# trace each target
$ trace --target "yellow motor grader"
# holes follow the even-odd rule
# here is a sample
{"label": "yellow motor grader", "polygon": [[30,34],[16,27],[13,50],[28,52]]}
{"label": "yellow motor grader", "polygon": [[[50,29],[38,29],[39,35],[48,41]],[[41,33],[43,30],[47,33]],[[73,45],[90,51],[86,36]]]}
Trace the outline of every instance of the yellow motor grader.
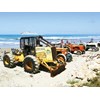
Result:
{"label": "yellow motor grader", "polygon": [[33,73],[35,74],[36,73],[40,71],[40,66],[44,66],[49,72],[50,70],[51,76],[52,77],[58,74],[64,70],[65,70],[66,61],[65,56],[64,54],[59,54],[57,55],[56,47],[51,44],[51,43],[46,40],[41,36],[34,36],[32,37],[24,37],[20,38],[20,50],[16,49],[12,49],[11,52],[5,52],[3,58],[3,62],[5,67],[11,68],[16,67],[16,65],[20,63],[26,72]]}

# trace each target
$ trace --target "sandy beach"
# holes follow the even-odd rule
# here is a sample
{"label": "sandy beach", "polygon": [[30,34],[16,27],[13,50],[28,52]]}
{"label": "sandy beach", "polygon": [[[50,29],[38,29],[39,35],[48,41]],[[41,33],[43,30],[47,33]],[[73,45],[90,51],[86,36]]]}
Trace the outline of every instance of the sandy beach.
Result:
{"label": "sandy beach", "polygon": [[[0,87],[65,87],[76,86],[80,86],[85,83],[92,78],[98,76],[96,75],[100,70],[100,49],[98,52],[94,52],[88,51],[84,54],[82,55],[78,55],[72,54],[73,56],[73,61],[68,63],[67,62],[66,68],[67,69],[58,75],[52,78],[51,76],[50,78],[50,73],[43,71],[42,71],[39,73],[35,74],[31,74],[24,72],[24,69],[22,67],[18,66],[17,66],[14,68],[8,68],[4,67],[3,62],[4,61],[0,61]],[[1,52],[5,50],[4,49],[0,49],[1,56],[3,52]],[[72,84],[73,81],[76,84]],[[7,49],[8,51],[10,50],[8,49]]]}

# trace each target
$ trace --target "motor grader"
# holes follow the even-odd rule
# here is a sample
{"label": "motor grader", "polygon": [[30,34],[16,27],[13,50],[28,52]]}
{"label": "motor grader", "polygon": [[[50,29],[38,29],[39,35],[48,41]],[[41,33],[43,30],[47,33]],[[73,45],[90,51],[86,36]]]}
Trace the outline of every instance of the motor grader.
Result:
{"label": "motor grader", "polygon": [[65,70],[66,60],[65,55],[63,54],[59,54],[57,55],[56,47],[51,44],[51,43],[44,39],[43,38],[42,36],[36,36],[32,37],[24,37],[20,38],[20,50],[16,49],[12,49],[11,52],[5,52],[3,58],[3,62],[5,67],[11,68],[16,67],[17,64],[21,64],[25,71],[30,73],[34,73],[34,74],[40,71],[40,67],[42,66],[46,68],[51,73],[51,77],[52,77],[58,74],[64,70]]}

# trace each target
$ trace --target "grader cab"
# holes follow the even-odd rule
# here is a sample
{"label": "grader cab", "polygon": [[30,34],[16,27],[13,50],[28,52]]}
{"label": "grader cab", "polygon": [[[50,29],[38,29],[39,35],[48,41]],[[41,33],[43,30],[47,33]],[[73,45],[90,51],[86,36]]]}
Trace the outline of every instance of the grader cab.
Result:
{"label": "grader cab", "polygon": [[20,40],[20,49],[22,50],[18,50],[14,49],[13,48],[12,53],[5,53],[3,58],[3,62],[5,67],[10,67],[8,68],[14,67],[19,63],[21,63],[24,68],[25,71],[31,73],[36,73],[41,70],[39,70],[41,65],[43,66],[50,71],[52,77],[58,74],[64,70],[65,69],[66,61],[65,56],[63,54],[59,54],[57,55],[56,47],[51,44],[51,43],[44,39],[43,38],[42,36],[38,36],[34,37],[22,37]]}

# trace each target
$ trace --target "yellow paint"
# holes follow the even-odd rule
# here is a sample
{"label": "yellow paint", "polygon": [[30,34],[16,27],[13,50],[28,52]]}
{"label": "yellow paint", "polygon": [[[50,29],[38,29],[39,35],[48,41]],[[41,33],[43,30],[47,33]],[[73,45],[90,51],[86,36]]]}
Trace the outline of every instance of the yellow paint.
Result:
{"label": "yellow paint", "polygon": [[15,55],[14,58],[15,61],[22,62],[24,61],[24,55],[22,54],[18,55]]}
{"label": "yellow paint", "polygon": [[36,47],[36,56],[40,59],[46,62],[53,61],[51,48],[49,47]]}

